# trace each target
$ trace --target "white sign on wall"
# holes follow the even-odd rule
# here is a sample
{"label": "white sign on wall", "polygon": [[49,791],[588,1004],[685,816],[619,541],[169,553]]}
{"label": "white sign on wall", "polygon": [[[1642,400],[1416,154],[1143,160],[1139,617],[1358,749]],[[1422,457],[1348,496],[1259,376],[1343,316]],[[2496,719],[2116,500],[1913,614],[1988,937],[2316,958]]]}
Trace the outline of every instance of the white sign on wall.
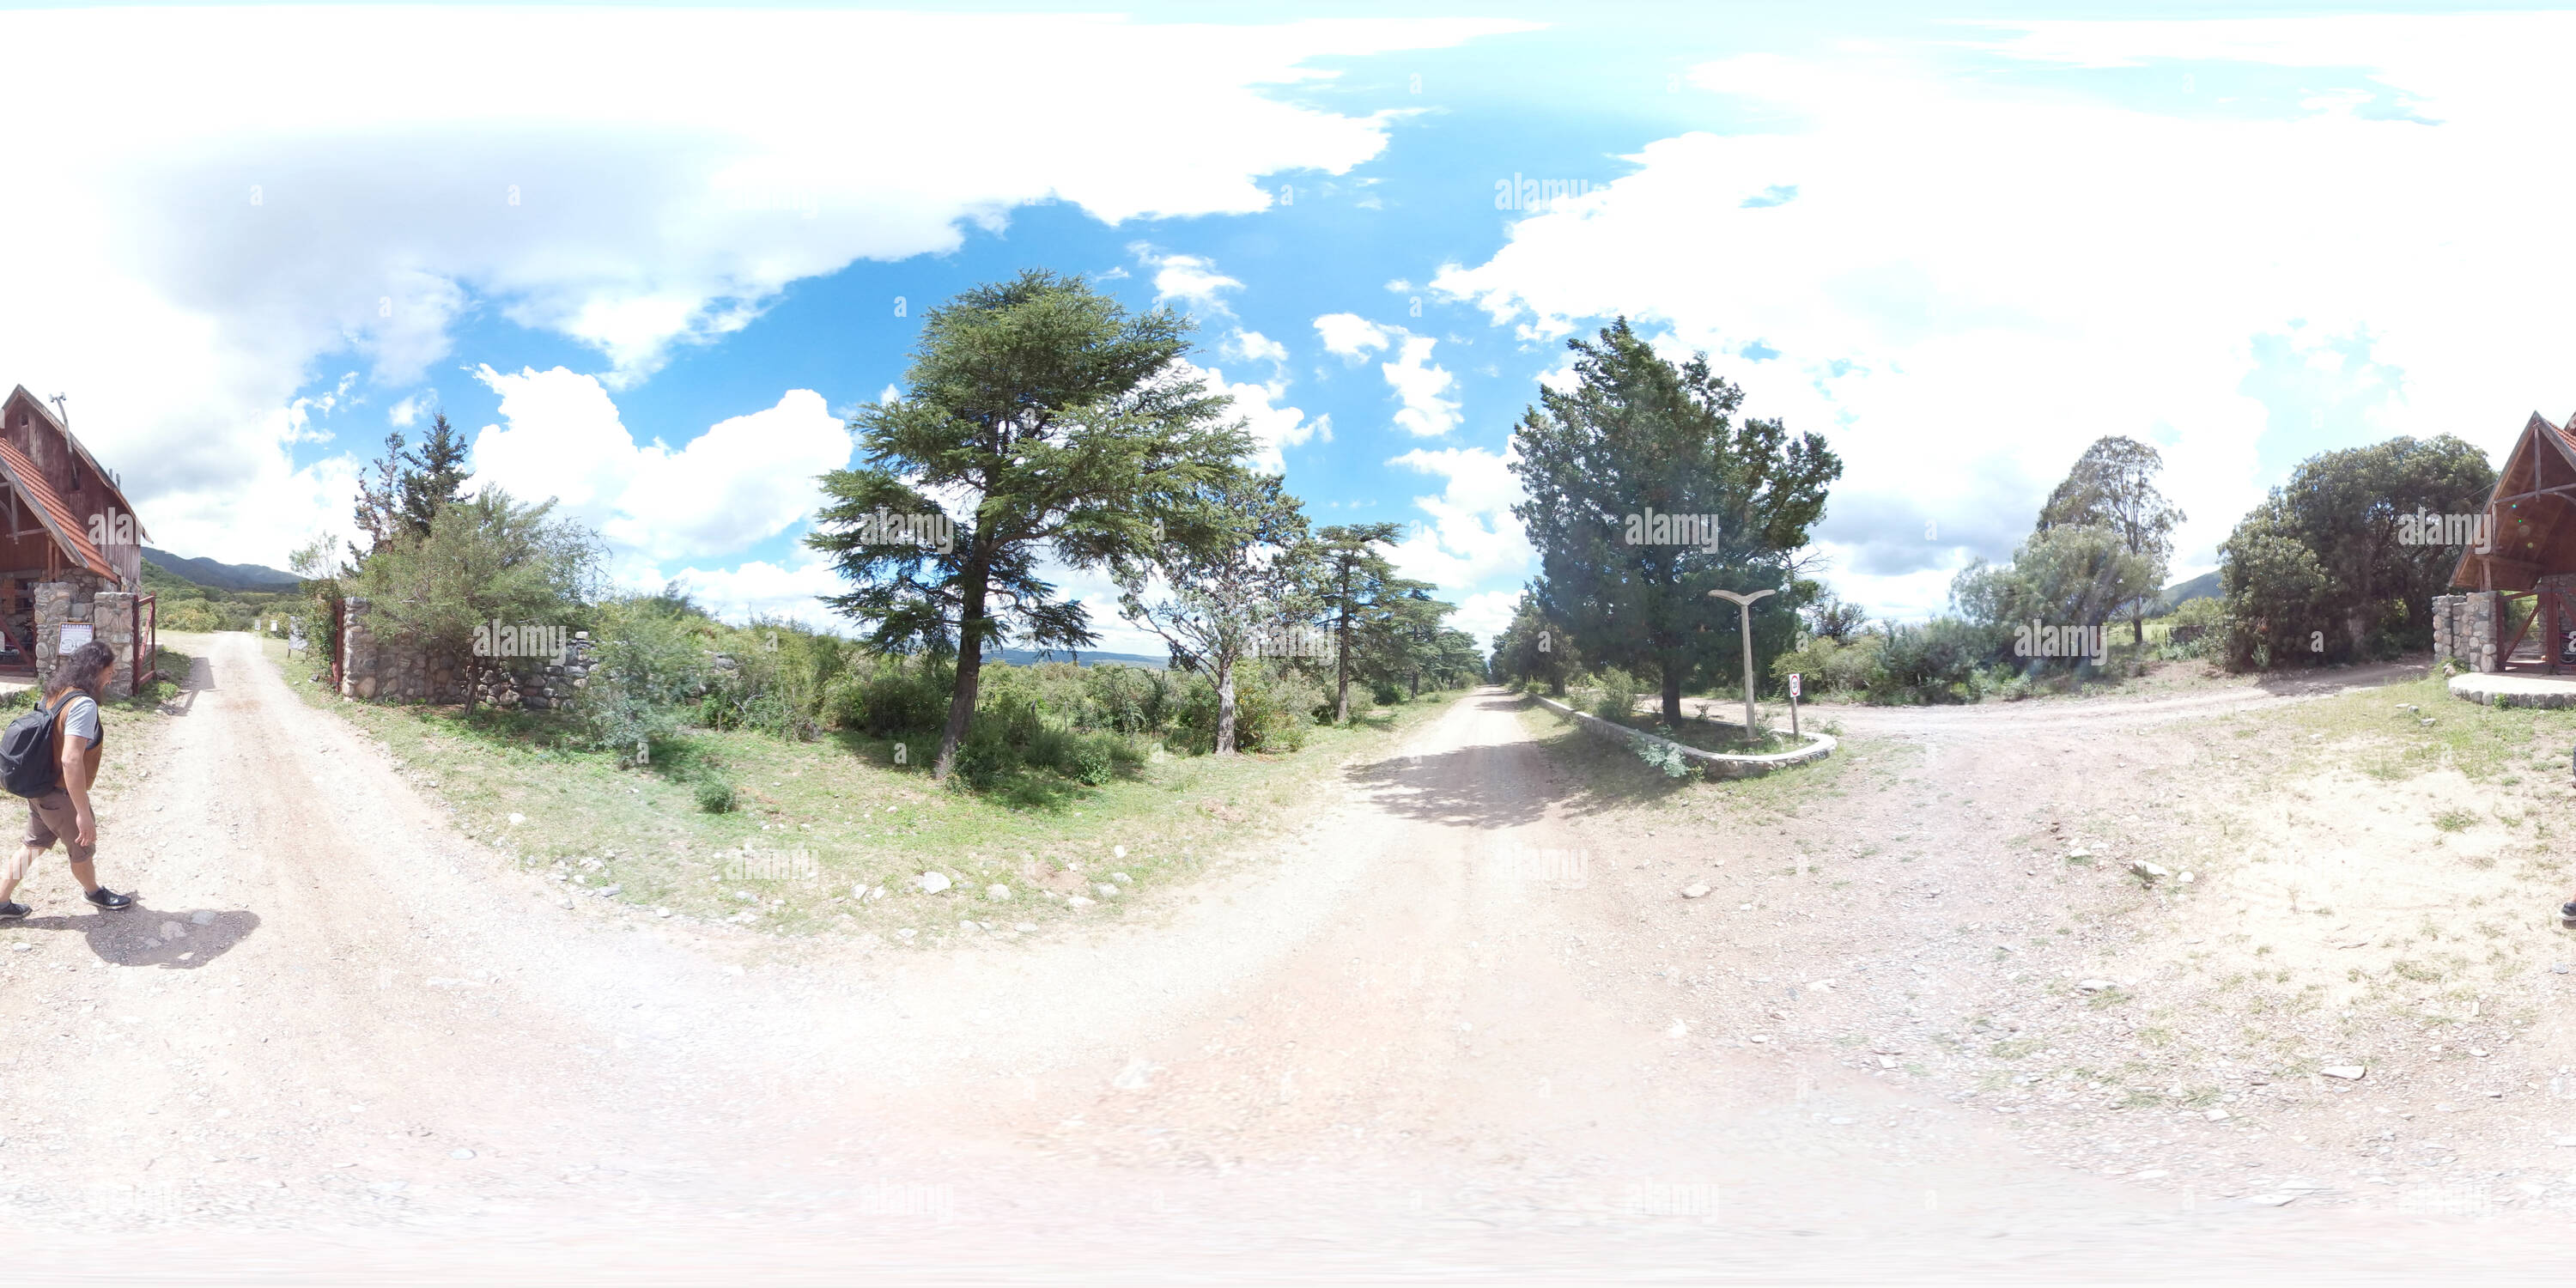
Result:
{"label": "white sign on wall", "polygon": [[92,641],[93,637],[93,626],[89,623],[66,622],[59,627],[58,652],[68,652]]}

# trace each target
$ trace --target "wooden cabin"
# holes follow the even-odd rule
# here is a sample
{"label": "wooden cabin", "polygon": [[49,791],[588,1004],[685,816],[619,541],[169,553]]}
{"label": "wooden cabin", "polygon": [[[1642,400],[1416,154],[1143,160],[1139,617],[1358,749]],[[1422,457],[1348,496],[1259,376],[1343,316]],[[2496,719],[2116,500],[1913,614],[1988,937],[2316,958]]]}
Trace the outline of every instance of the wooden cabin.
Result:
{"label": "wooden cabin", "polygon": [[97,594],[140,595],[141,550],[148,533],[115,478],[70,431],[56,409],[18,385],[0,405],[0,539],[0,675],[35,675],[40,656],[49,662],[52,648],[39,648],[38,586],[67,587],[68,599],[57,611],[64,620],[87,624]]}
{"label": "wooden cabin", "polygon": [[2563,427],[2534,412],[2508,455],[2480,516],[2432,516],[2452,530],[2421,536],[2427,543],[2463,546],[2450,585],[2462,594],[2438,597],[2434,604],[2436,654],[2457,657],[2477,671],[2576,672],[2576,417]]}

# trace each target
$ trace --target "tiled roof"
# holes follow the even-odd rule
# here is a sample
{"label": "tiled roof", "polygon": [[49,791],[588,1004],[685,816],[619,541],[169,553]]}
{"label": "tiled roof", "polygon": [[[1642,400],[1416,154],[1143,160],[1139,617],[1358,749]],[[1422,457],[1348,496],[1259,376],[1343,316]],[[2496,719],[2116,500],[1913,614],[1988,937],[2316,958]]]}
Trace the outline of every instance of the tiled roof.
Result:
{"label": "tiled roof", "polygon": [[59,546],[96,574],[113,579],[119,577],[102,551],[90,541],[80,522],[47,483],[32,461],[16,446],[0,438],[0,476],[30,502],[40,522],[53,534]]}
{"label": "tiled roof", "polygon": [[2537,427],[2544,429],[2556,438],[2558,442],[2572,457],[2576,457],[2576,416],[2572,416],[2565,426],[2554,424],[2535,412],[2531,418]]}
{"label": "tiled roof", "polygon": [[134,520],[139,538],[148,539],[148,534],[114,476],[102,467],[77,436],[73,434],[44,400],[35,397],[21,384],[15,387],[10,400],[19,400],[61,435],[80,461],[87,465],[95,482],[109,492],[114,507]]}

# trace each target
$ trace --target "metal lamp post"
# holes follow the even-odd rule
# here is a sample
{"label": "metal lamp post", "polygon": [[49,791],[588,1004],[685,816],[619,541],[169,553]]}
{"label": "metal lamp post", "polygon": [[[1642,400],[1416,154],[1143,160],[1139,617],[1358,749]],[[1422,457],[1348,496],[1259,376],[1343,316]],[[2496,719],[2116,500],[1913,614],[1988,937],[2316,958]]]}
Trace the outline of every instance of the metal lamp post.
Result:
{"label": "metal lamp post", "polygon": [[1766,588],[1746,595],[1724,590],[1711,590],[1707,594],[1735,603],[1739,608],[1745,690],[1745,728],[1748,741],[1758,742],[1760,734],[1756,724],[1754,664],[1750,638],[1750,607],[1752,603],[1777,592]]}

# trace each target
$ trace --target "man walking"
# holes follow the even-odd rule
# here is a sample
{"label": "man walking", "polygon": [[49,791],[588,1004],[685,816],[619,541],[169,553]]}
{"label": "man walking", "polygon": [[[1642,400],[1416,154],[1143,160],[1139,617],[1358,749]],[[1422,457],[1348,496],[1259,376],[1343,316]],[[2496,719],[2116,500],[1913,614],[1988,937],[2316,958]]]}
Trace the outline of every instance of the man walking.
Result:
{"label": "man walking", "polygon": [[103,731],[97,700],[116,658],[106,644],[93,640],[79,647],[58,663],[45,705],[53,713],[52,752],[59,773],[53,790],[29,798],[29,820],[24,844],[0,878],[0,920],[25,918],[32,909],[9,898],[39,857],[61,839],[69,856],[71,873],[85,891],[86,900],[105,911],[131,908],[133,897],[106,889],[96,879],[94,864],[96,826],[89,793],[100,762]]}

